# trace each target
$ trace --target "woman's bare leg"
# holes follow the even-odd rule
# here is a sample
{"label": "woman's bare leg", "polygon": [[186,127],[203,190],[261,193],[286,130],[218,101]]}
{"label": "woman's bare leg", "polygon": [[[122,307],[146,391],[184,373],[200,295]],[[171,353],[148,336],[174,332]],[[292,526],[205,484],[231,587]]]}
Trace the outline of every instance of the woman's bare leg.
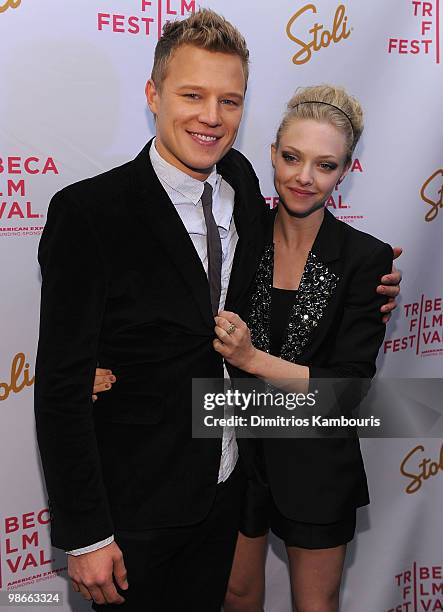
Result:
{"label": "woman's bare leg", "polygon": [[267,535],[254,538],[248,538],[239,532],[236,548],[235,555],[225,600],[224,605],[224,612],[263,612],[263,607],[265,583],[265,566]]}
{"label": "woman's bare leg", "polygon": [[339,594],[346,549],[346,545],[341,545],[333,548],[312,550],[288,546],[287,550],[290,568],[290,575],[293,603],[295,612],[339,612]]}

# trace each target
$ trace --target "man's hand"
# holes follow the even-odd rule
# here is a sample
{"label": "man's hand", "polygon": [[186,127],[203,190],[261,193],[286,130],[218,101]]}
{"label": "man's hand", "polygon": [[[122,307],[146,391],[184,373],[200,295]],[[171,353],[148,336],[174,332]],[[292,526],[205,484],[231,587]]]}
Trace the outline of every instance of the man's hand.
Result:
{"label": "man's hand", "polygon": [[99,604],[122,604],[125,600],[117,591],[113,581],[113,576],[118,586],[125,591],[128,587],[127,575],[122,552],[115,542],[114,542],[96,551],[76,556],[68,555],[68,573],[74,590],[81,593],[85,599],[94,601]]}
{"label": "man's hand", "polygon": [[[392,312],[398,305],[394,299],[400,294],[400,283],[402,279],[402,273],[393,266],[391,273],[382,277],[381,282],[382,284],[377,287],[377,293],[384,295],[389,297],[388,303],[381,307],[381,312],[385,313],[382,319],[384,323],[388,323]],[[394,259],[396,259],[401,255],[403,251],[401,247],[393,247]]]}
{"label": "man's hand", "polygon": [[111,370],[99,368],[96,368],[96,370],[93,388],[93,393],[92,398],[95,402],[98,398],[97,393],[108,391],[112,388],[112,384],[116,382],[116,378],[113,374]]}

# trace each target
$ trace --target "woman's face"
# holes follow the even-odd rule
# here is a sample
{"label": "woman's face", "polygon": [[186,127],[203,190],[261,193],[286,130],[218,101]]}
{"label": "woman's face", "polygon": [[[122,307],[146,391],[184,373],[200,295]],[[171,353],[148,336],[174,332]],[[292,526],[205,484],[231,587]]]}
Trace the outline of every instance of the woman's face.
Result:
{"label": "woman's face", "polygon": [[272,162],[274,169],[274,183],[277,191],[287,211],[294,216],[305,217],[322,207],[332,192],[337,182],[341,181],[347,173],[350,164],[346,164],[346,140],[344,135],[335,127],[331,124],[309,119],[294,119],[288,125],[281,135],[278,148],[272,144],[271,153]]}

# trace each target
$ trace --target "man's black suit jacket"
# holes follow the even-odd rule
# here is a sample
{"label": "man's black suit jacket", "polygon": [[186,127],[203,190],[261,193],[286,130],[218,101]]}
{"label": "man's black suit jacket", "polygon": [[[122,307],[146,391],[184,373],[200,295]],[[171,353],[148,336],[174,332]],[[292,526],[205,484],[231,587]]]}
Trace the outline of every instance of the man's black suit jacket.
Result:
{"label": "man's black suit jacket", "polygon": [[[53,197],[39,249],[42,280],[40,333],[36,369],[35,402],[37,432],[52,517],[52,539],[55,546],[69,550],[89,545],[110,536],[116,529],[136,531],[196,523],[206,517],[215,494],[221,451],[221,440],[193,440],[191,436],[191,382],[193,377],[223,377],[222,358],[213,348],[214,328],[207,277],[192,241],[151,166],[148,144],[134,160],[96,177],[68,186]],[[241,311],[262,249],[262,218],[267,212],[252,165],[238,152],[232,149],[217,166],[219,172],[235,191],[234,219],[239,237],[225,306],[225,310]],[[94,406],[90,397],[96,364],[111,368],[118,378],[110,394],[102,394]]]}

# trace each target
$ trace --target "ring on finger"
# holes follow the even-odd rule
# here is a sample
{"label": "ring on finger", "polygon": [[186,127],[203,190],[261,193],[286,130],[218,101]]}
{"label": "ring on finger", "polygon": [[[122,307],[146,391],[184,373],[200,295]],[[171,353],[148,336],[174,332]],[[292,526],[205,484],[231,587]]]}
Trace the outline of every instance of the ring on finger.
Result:
{"label": "ring on finger", "polygon": [[231,323],[230,324],[227,330],[226,331],[227,334],[229,335],[233,334],[236,329],[237,328],[235,324]]}

